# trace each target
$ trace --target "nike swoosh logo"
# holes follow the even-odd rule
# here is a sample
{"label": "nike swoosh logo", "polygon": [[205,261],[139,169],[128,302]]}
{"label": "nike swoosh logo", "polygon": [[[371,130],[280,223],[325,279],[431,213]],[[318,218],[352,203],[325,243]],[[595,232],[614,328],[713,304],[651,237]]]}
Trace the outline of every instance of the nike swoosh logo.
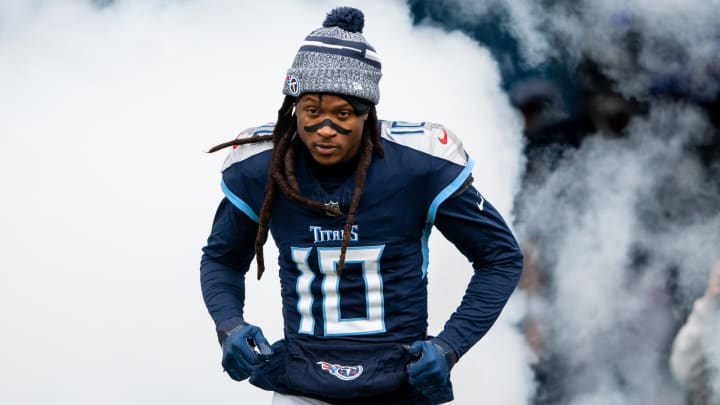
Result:
{"label": "nike swoosh logo", "polygon": [[448,140],[448,135],[445,129],[443,127],[443,135],[442,137],[438,137],[438,139],[441,144],[447,144]]}
{"label": "nike swoosh logo", "polygon": [[485,201],[483,197],[481,196],[480,195],[481,201],[477,204],[480,211],[483,211],[484,209],[484,203]]}

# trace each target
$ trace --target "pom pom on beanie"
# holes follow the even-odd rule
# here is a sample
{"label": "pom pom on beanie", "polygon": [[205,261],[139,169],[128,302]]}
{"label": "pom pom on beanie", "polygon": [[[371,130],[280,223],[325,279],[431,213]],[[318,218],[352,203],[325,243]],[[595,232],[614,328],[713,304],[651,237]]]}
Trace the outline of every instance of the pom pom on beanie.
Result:
{"label": "pom pom on beanie", "polygon": [[354,33],[362,33],[364,26],[364,15],[360,10],[349,7],[338,7],[329,12],[322,26],[327,28],[332,27],[338,27],[346,31]]}

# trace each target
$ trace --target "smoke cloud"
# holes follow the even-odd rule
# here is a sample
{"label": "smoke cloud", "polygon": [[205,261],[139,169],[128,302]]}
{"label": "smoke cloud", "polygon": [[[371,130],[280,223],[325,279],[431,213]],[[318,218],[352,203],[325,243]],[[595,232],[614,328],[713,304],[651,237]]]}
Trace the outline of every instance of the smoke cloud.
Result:
{"label": "smoke cloud", "polygon": [[[712,128],[708,119],[718,119],[700,108],[719,94],[720,3],[713,1],[556,1],[534,2],[497,0],[480,2],[456,0],[450,1],[410,1],[425,23],[476,34],[476,40],[487,45],[501,63],[509,54],[513,63],[499,65],[507,89],[527,76],[544,78],[564,87],[567,77],[580,81],[573,72],[587,60],[592,60],[613,85],[602,91],[615,92],[643,106],[621,134],[609,133],[600,128],[576,147],[547,148],[532,158],[540,162],[524,184],[518,196],[516,229],[541,272],[541,288],[528,314],[538,318],[543,339],[539,356],[548,356],[546,374],[539,374],[559,393],[538,392],[540,403],[601,404],[682,404],[683,392],[668,373],[667,356],[672,339],[694,300],[701,295],[720,244],[720,196],[717,155],[710,161],[698,150],[717,147],[717,128]],[[566,111],[573,114],[584,100],[566,89],[559,89],[565,92]],[[512,40],[496,41],[505,34]]]}
{"label": "smoke cloud", "polygon": [[[697,294],[716,253],[720,216],[713,214],[671,212],[669,221],[663,210],[688,210],[689,193],[710,187],[693,175],[698,171],[697,163],[682,152],[684,144],[706,125],[697,113],[673,105],[655,110],[648,118],[634,122],[627,139],[591,138],[576,152],[566,158],[543,186],[527,192],[523,197],[527,209],[521,219],[521,235],[537,235],[553,287],[548,299],[547,328],[551,349],[563,354],[564,368],[567,373],[563,383],[579,405],[596,397],[598,402],[607,397],[624,398],[622,403],[677,403],[681,400],[679,388],[669,378],[664,353],[682,317],[672,309],[688,305]],[[669,291],[670,277],[678,277],[676,290]],[[657,198],[668,199],[654,206]]]}

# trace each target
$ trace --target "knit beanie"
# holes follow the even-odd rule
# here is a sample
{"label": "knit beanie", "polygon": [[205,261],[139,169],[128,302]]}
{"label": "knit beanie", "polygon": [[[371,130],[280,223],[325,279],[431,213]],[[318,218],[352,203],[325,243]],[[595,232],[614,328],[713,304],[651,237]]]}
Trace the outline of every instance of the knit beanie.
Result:
{"label": "knit beanie", "polygon": [[373,47],[363,38],[364,16],[360,10],[349,7],[338,7],[329,12],[321,28],[314,30],[306,37],[288,70],[283,88],[283,95],[298,96],[305,93],[330,93],[355,97],[377,104],[379,100],[379,83],[381,76],[381,62]]}

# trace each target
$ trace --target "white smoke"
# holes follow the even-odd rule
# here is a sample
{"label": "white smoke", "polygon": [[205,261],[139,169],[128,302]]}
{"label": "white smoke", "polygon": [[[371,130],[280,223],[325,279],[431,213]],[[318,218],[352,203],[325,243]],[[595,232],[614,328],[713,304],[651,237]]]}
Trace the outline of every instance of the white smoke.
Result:
{"label": "white smoke", "polygon": [[[219,199],[219,169],[224,156],[203,154],[208,147],[231,138],[242,129],[273,120],[282,98],[280,91],[286,69],[301,42],[335,4],[321,0],[256,2],[247,0],[149,1],[123,0],[96,3],[78,0],[4,2],[0,3],[0,183],[2,189],[0,314],[5,332],[0,350],[1,403],[126,404],[269,403],[269,395],[245,383],[235,383],[222,373],[214,329],[200,296],[198,261]],[[380,115],[387,119],[442,122],[463,138],[476,163],[477,187],[509,218],[522,167],[520,122],[499,87],[500,78],[490,54],[465,36],[424,27],[412,28],[407,6],[399,1],[353,1],[366,15],[365,35],[381,54],[384,70]],[[516,302],[483,341],[463,359],[454,371],[457,403],[473,404],[480,395],[490,403],[525,404],[531,392],[526,345],[512,323],[522,316],[521,302]],[[431,331],[436,333],[458,303],[472,268],[440,238],[431,240]],[[282,337],[278,283],[271,266],[260,283],[248,278],[247,318],[260,325],[271,340]]]}
{"label": "white smoke", "polygon": [[[720,16],[720,0],[703,1],[665,0],[660,1],[638,0],[579,1],[551,0],[542,2],[497,0],[474,1],[470,0],[409,0],[414,3],[422,3],[443,17],[446,28],[476,28],[482,25],[498,24],[500,32],[508,33],[516,40],[520,59],[516,62],[519,68],[541,68],[551,63],[561,63],[571,68],[587,55],[602,63],[605,73],[619,83],[618,90],[627,95],[641,96],[656,73],[687,73],[697,86],[709,74],[720,75],[717,53],[720,48],[720,27],[716,24]],[[631,52],[628,46],[637,48]]]}
{"label": "white smoke", "polygon": [[[561,354],[566,374],[563,383],[568,396],[580,405],[607,397],[624,398],[623,403],[678,403],[681,399],[680,390],[669,379],[663,353],[672,337],[678,320],[671,304],[673,298],[667,290],[670,267],[681,266],[680,285],[694,284],[713,259],[713,252],[702,247],[718,246],[718,217],[698,218],[690,225],[646,223],[643,212],[657,196],[657,188],[677,179],[681,188],[673,191],[681,194],[703,185],[682,168],[698,164],[688,160],[683,147],[691,138],[705,129],[702,117],[690,109],[666,106],[656,110],[645,120],[636,120],[627,138],[612,139],[598,137],[587,140],[577,152],[566,158],[542,187],[523,195],[524,203],[531,208],[522,217],[521,235],[536,234],[539,239],[553,281],[547,332],[552,340],[547,346]],[[637,248],[649,256],[649,263],[641,267],[630,261]],[[669,233],[657,232],[654,226],[669,227]],[[549,234],[543,233],[546,223]]]}
{"label": "white smoke", "polygon": [[[668,376],[667,346],[692,301],[703,291],[708,267],[717,259],[720,240],[720,192],[716,179],[718,167],[708,168],[694,150],[709,137],[708,117],[688,103],[660,101],[649,96],[651,87],[671,75],[694,102],[718,95],[720,83],[720,25],[720,1],[650,0],[569,1],[557,0],[538,3],[500,0],[474,1],[422,1],[432,12],[445,16],[444,27],[473,29],[485,24],[499,24],[517,40],[521,66],[541,69],[556,62],[571,72],[585,58],[591,58],[614,83],[614,92],[646,102],[648,113],[634,119],[621,138],[610,138],[597,134],[585,140],[579,149],[565,149],[556,168],[526,184],[519,194],[518,234],[527,243],[537,242],[540,269],[546,282],[541,322],[547,350],[557,353],[560,363],[551,363],[550,382],[564,382],[565,397],[552,403],[593,404],[682,403],[682,390]],[[451,3],[453,11],[442,15],[437,7]],[[488,17],[498,15],[507,17],[498,21]]]}
{"label": "white smoke", "polygon": [[[521,234],[536,234],[541,241],[553,282],[548,332],[555,350],[561,354],[567,374],[563,381],[567,396],[576,404],[602,403],[606,400],[620,404],[652,403],[673,404],[682,402],[682,392],[668,376],[665,352],[679,321],[675,299],[687,302],[698,290],[698,282],[716,257],[720,236],[720,217],[717,210],[718,190],[703,174],[703,169],[695,156],[687,152],[708,132],[706,119],[692,107],[654,104],[648,117],[635,119],[624,138],[590,137],[576,152],[569,154],[543,184],[521,196],[526,207]],[[678,298],[669,289],[672,268],[677,270]],[[649,263],[639,265],[631,260],[640,251]],[[703,211],[702,199],[710,199],[716,208]]]}

